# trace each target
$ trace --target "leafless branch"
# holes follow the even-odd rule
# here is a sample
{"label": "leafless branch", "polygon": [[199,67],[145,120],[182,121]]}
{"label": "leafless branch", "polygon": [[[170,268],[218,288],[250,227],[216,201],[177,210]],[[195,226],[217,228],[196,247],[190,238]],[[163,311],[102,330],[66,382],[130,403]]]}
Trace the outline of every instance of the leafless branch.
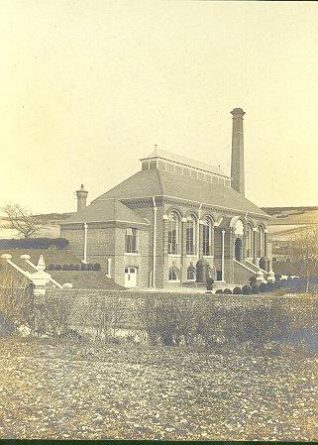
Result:
{"label": "leafless branch", "polygon": [[8,222],[3,224],[3,228],[4,227],[16,230],[26,238],[28,238],[35,233],[40,229],[40,225],[37,223],[36,218],[31,212],[17,204],[9,203],[0,209],[6,216]]}
{"label": "leafless branch", "polygon": [[306,291],[309,292],[310,282],[318,276],[318,223],[305,227],[294,236],[291,246],[291,257],[296,266],[298,275],[306,280]]}

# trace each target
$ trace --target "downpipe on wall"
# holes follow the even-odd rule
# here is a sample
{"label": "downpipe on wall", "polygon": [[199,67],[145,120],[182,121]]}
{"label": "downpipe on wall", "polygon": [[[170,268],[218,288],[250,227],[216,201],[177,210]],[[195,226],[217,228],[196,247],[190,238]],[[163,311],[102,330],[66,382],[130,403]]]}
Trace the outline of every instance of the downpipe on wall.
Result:
{"label": "downpipe on wall", "polygon": [[155,197],[152,197],[153,207],[153,262],[152,281],[152,287],[155,287],[156,280],[155,282],[156,276],[156,243],[157,223],[157,208],[155,200]]}

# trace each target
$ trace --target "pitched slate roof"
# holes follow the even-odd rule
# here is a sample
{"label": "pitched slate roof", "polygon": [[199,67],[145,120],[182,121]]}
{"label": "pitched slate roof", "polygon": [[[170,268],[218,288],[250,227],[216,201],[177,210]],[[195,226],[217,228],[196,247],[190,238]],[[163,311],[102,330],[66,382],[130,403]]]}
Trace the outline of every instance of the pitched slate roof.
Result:
{"label": "pitched slate roof", "polygon": [[125,221],[133,223],[144,224],[148,224],[148,221],[140,216],[137,212],[129,208],[116,199],[109,197],[112,199],[97,200],[93,201],[90,205],[69,217],[68,219],[61,223],[61,225],[68,224],[88,222],[95,222],[118,221]]}
{"label": "pitched slate roof", "polygon": [[103,200],[114,198],[118,199],[157,196],[168,196],[192,201],[201,202],[205,204],[226,209],[232,209],[245,212],[257,214],[260,216],[270,218],[270,216],[242,195],[233,189],[219,184],[215,184],[185,176],[179,175],[162,170],[156,169],[149,169],[140,171],[102,195],[93,202],[107,202]]}

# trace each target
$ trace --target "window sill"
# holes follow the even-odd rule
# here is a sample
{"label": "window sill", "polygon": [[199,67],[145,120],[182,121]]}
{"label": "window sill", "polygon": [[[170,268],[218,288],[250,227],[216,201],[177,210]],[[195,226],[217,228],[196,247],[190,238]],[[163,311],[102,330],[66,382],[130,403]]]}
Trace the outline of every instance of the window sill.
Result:
{"label": "window sill", "polygon": [[182,256],[179,254],[168,254],[169,257],[176,257],[180,258]]}
{"label": "window sill", "polygon": [[139,255],[139,252],[132,253],[134,252],[131,253],[125,252],[125,255],[131,256],[135,256]]}

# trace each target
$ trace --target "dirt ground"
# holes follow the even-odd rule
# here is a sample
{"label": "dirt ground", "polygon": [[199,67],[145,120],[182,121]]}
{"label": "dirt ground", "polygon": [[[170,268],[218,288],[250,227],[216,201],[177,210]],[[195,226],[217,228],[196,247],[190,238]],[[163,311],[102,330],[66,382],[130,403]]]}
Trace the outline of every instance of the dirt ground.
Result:
{"label": "dirt ground", "polygon": [[318,357],[308,351],[286,348],[277,354],[270,350],[249,350],[245,348],[223,349],[209,353],[183,347],[149,347],[133,345],[116,345],[99,347],[85,343],[45,338],[41,339],[1,338],[0,343],[0,439],[141,439],[234,440],[318,440],[317,407]]}

